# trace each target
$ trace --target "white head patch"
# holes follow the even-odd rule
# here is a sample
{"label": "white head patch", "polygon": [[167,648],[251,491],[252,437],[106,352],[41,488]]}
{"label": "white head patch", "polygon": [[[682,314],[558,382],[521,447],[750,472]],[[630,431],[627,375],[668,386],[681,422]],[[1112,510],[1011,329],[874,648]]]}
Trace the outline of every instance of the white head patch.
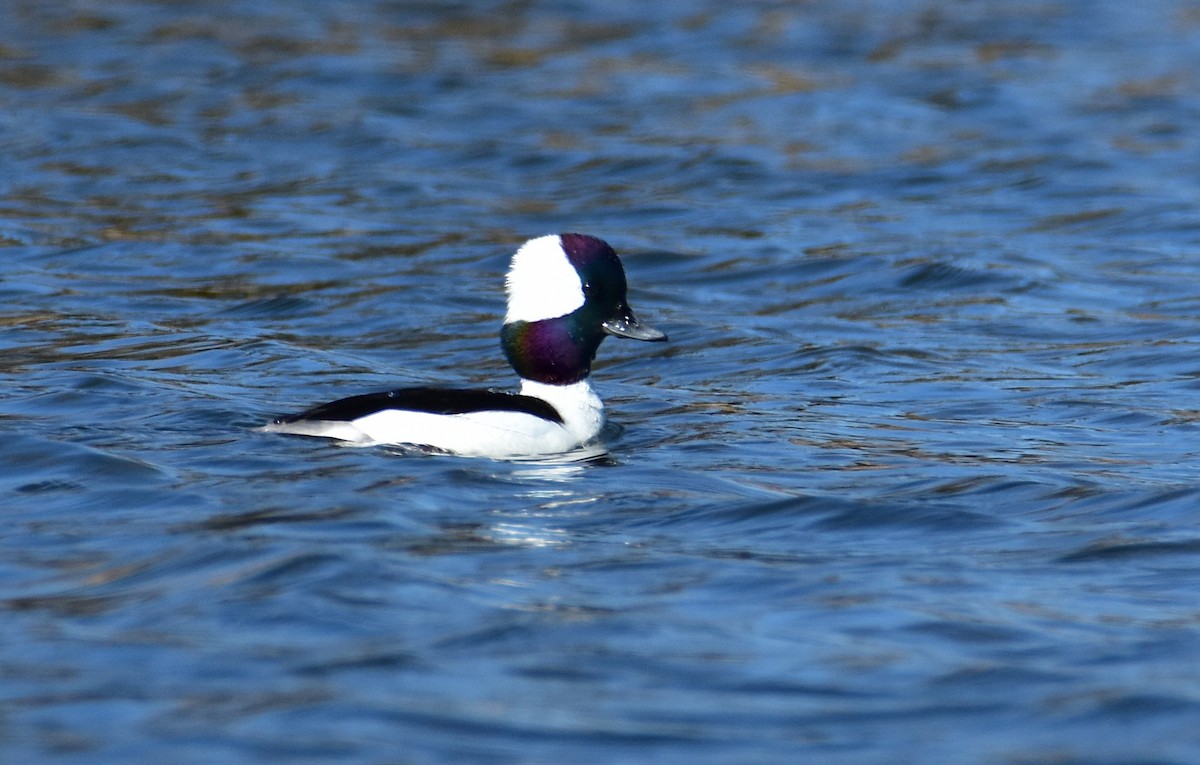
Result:
{"label": "white head patch", "polygon": [[506,281],[508,305],[505,323],[520,321],[532,322],[569,314],[583,305],[585,301],[580,277],[564,252],[559,235],[549,235],[529,240],[520,247],[513,257]]}

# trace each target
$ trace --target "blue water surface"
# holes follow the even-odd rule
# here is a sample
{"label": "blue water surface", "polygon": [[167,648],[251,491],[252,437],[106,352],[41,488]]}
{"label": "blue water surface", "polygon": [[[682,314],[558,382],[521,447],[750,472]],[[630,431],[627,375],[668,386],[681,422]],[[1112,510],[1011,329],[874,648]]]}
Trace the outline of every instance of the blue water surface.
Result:
{"label": "blue water surface", "polygon": [[[1200,5],[1196,0],[995,2],[518,2],[15,0],[0,5],[0,499],[0,760],[18,762],[138,763],[1196,763],[1200,757]],[[606,342],[593,375],[612,419],[603,459],[530,463],[414,455],[255,432],[270,417],[331,398],[406,384],[513,385],[497,343],[506,259],[524,239],[561,230],[598,234],[622,252],[638,316],[670,333],[669,345]]]}

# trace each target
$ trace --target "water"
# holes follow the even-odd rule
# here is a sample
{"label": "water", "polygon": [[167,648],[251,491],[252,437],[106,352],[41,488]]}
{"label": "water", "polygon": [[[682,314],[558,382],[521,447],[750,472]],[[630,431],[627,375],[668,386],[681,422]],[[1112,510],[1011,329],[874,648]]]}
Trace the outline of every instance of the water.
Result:
{"label": "water", "polygon": [[[671,763],[1190,763],[1200,760],[1200,363],[1196,357],[1200,290],[1200,6],[1193,2],[729,3],[65,2],[12,1],[0,7],[0,334],[5,392],[0,399],[0,608],[0,750],[8,762]],[[509,384],[497,343],[506,257],[525,238],[565,229],[602,235],[624,255],[638,315],[672,336],[666,347],[608,341],[594,375],[615,423],[606,460],[533,464],[405,455],[253,432],[271,416],[341,395],[418,383]]]}

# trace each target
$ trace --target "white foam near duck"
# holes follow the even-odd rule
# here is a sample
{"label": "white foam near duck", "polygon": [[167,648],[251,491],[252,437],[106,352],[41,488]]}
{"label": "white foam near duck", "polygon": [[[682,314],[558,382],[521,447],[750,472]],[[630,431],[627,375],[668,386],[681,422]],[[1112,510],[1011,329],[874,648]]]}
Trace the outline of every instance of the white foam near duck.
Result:
{"label": "white foam near duck", "polygon": [[639,323],[626,302],[626,277],[619,257],[606,242],[585,234],[548,235],[528,241],[515,253],[506,279],[507,311],[501,334],[502,349],[521,380],[520,392],[413,387],[354,396],[323,404],[298,414],[282,417],[263,427],[263,431],[325,437],[360,445],[396,444],[468,456],[525,457],[565,453],[596,439],[604,423],[604,406],[587,380],[596,351],[606,335],[649,341],[666,341],[664,333]]}

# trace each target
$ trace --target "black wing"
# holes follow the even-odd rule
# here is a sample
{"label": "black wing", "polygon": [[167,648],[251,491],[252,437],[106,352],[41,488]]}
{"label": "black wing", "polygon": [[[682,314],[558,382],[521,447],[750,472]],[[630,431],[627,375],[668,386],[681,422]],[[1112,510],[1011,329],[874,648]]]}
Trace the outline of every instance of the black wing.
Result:
{"label": "black wing", "polygon": [[416,411],[438,414],[459,414],[482,411],[508,411],[523,412],[561,425],[563,420],[559,412],[548,402],[531,396],[488,390],[445,389],[426,387],[412,387],[353,396],[322,404],[300,413],[279,418],[275,421],[280,424],[305,420],[351,421],[376,412],[390,409]]}

